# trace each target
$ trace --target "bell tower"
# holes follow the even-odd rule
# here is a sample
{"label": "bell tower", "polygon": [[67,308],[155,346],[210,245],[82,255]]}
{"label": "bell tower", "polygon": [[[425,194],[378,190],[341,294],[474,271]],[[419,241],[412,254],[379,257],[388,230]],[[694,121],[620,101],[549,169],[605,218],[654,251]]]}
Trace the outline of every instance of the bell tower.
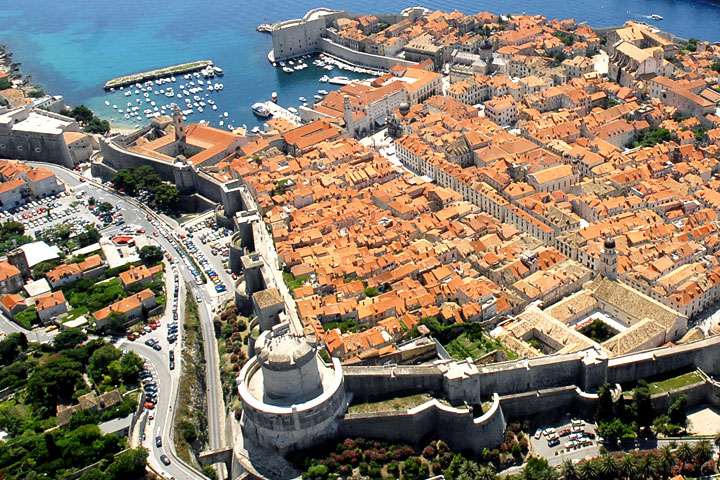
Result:
{"label": "bell tower", "polygon": [[179,107],[175,106],[173,113],[173,124],[175,131],[175,139],[178,140],[184,141],[186,132],[185,130],[185,126],[182,113]]}
{"label": "bell tower", "polygon": [[601,258],[599,273],[604,276],[613,280],[617,280],[618,263],[615,240],[609,236],[604,239],[604,249]]}

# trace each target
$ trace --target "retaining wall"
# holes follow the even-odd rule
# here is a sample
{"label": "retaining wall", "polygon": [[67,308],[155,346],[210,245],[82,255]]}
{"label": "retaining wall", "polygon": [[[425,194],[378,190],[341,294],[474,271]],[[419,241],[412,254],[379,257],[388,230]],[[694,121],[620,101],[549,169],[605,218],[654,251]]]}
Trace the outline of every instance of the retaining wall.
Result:
{"label": "retaining wall", "polygon": [[495,395],[493,405],[487,413],[478,418],[473,418],[472,410],[449,407],[434,399],[419,406],[402,412],[386,412],[359,414],[347,414],[339,423],[339,433],[342,438],[352,438],[361,437],[381,439],[393,442],[405,442],[419,446],[429,437],[439,436],[455,450],[471,450],[478,454],[485,448],[493,448],[502,442],[506,424],[503,412],[498,399]]}

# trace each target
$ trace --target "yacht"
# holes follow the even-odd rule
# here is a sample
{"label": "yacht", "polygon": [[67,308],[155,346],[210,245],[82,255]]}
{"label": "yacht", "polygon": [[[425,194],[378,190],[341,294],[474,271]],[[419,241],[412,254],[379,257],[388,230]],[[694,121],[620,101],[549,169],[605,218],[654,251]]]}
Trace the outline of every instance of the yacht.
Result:
{"label": "yacht", "polygon": [[319,89],[321,90],[318,90],[318,94],[323,95],[328,95],[329,92],[323,89]]}
{"label": "yacht", "polygon": [[329,78],[326,74],[319,79],[320,82],[325,83],[329,81]]}
{"label": "yacht", "polygon": [[341,85],[347,85],[352,82],[351,81],[348,77],[342,76],[337,76],[329,79],[328,82],[332,84]]}
{"label": "yacht", "polygon": [[263,118],[267,118],[272,115],[271,114],[270,112],[265,105],[266,104],[261,103],[257,103],[253,104],[251,108],[252,112],[256,115]]}
{"label": "yacht", "polygon": [[303,102],[307,102],[307,99],[305,97],[301,96],[300,98],[299,96],[299,101],[305,103]]}
{"label": "yacht", "polygon": [[287,67],[283,67],[283,71],[286,73],[290,74],[294,72],[295,71],[291,68]]}
{"label": "yacht", "polygon": [[221,76],[225,73],[224,72],[220,67],[214,66],[213,69],[214,73],[218,75],[219,76]]}
{"label": "yacht", "polygon": [[650,17],[651,19],[656,20],[663,20],[663,16],[662,16],[658,14],[651,14]]}

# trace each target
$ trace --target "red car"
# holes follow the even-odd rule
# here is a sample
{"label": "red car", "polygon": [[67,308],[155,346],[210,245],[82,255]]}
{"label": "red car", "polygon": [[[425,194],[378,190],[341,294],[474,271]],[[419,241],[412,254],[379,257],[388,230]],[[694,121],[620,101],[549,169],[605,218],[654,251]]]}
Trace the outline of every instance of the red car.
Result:
{"label": "red car", "polygon": [[151,402],[146,402],[144,405],[144,407],[150,410],[154,409],[154,404]]}
{"label": "red car", "polygon": [[156,238],[158,236],[158,232],[156,231],[154,231],[153,234]]}
{"label": "red car", "polygon": [[145,229],[139,228],[138,230],[137,228],[137,233],[141,234],[145,233]]}
{"label": "red car", "polygon": [[128,340],[133,341],[135,340],[135,336],[131,334],[127,336]]}
{"label": "red car", "polygon": [[237,276],[234,272],[232,275],[232,279],[235,280],[237,279]]}
{"label": "red car", "polygon": [[82,183],[85,183],[86,181],[86,179],[82,177],[78,180]]}

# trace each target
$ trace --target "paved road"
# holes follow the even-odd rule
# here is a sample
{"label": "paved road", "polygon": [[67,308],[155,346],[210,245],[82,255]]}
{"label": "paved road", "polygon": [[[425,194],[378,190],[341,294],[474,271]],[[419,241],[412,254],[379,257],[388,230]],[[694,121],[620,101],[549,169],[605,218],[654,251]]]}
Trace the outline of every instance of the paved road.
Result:
{"label": "paved road", "polygon": [[[217,349],[212,322],[212,306],[221,299],[211,294],[208,286],[197,286],[188,266],[181,260],[185,253],[175,247],[171,241],[173,230],[162,217],[153,214],[153,221],[148,221],[146,212],[134,200],[118,195],[91,179],[81,184],[78,174],[56,165],[43,164],[77,192],[84,190],[100,201],[107,201],[118,206],[123,213],[126,224],[136,225],[145,229],[148,234],[158,229],[161,236],[153,237],[175,260],[175,265],[179,266],[179,272],[190,287],[193,296],[200,296],[199,313],[202,330],[207,370],[207,395],[208,407],[209,445],[210,449],[220,448],[224,444],[221,434],[221,422],[224,422],[224,408],[217,359]],[[162,468],[178,479],[190,478],[197,479],[207,478],[181,465],[174,451],[174,443],[170,437],[170,427],[173,415],[169,407],[175,404],[177,392],[177,382],[169,370],[167,351],[156,352],[142,344],[123,341],[122,345],[134,351],[138,350],[148,352],[147,357],[158,372],[158,380],[164,383],[169,380],[171,388],[159,388],[160,392],[166,392],[165,403],[162,402],[163,394],[159,396],[161,403],[155,410],[155,429],[162,432],[164,452],[173,460],[171,466]],[[159,455],[163,452],[153,447],[151,463],[160,465]],[[175,355],[178,366],[173,374],[177,376],[180,371],[178,359],[181,355]],[[184,292],[177,303],[184,306]],[[165,229],[171,236],[166,240],[162,234]],[[166,336],[163,332],[156,337]]]}

